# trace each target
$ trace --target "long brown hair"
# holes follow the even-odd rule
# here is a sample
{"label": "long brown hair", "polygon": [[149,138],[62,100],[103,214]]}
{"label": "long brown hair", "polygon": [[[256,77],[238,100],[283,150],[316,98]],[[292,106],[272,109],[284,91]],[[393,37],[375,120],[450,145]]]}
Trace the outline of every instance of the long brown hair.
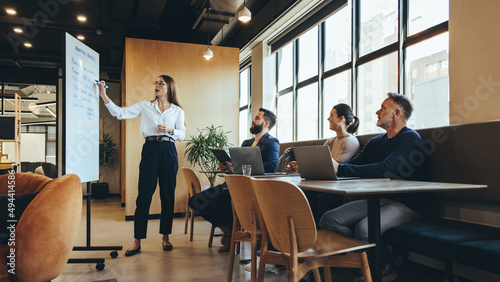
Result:
{"label": "long brown hair", "polygon": [[[179,90],[178,89],[177,84],[173,78],[167,75],[161,74],[163,75],[159,75],[159,77],[163,78],[163,79],[167,85],[168,92],[167,97],[168,102],[176,105],[182,108],[179,102],[178,98],[178,94]],[[157,99],[156,95],[152,101],[153,102]]]}

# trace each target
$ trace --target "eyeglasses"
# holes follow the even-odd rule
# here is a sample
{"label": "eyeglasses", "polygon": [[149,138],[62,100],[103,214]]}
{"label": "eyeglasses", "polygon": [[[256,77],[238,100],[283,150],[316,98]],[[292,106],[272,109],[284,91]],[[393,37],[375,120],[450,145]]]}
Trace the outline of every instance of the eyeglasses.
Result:
{"label": "eyeglasses", "polygon": [[152,83],[155,85],[156,87],[156,85],[160,85],[161,86],[166,85],[166,82],[162,81],[160,82],[156,81]]}

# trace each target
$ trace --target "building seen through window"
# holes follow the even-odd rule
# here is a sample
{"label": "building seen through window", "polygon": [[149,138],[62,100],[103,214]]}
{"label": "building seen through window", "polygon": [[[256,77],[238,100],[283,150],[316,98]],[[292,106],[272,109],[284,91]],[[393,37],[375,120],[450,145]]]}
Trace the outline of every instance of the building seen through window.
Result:
{"label": "building seen through window", "polygon": [[[276,63],[277,91],[275,96],[277,117],[277,137],[283,142],[333,137],[326,120],[332,107],[338,103],[346,103],[352,106],[360,121],[358,133],[362,134],[383,132],[376,125],[376,113],[388,92],[397,92],[406,94],[414,105],[415,110],[408,124],[412,128],[422,128],[449,125],[448,49],[448,32],[449,2],[444,0],[432,1],[405,0],[400,8],[397,0],[357,0],[357,11],[352,11],[353,5],[350,1],[323,22],[308,31],[273,54]],[[359,41],[351,42],[352,34],[359,34]],[[352,14],[359,14],[358,22],[352,22]],[[401,24],[399,19],[405,16],[405,24]],[[353,50],[359,50],[358,57]],[[399,38],[404,34],[408,35],[403,38]],[[403,13],[403,9],[407,9],[407,13]],[[431,28],[433,32],[425,32]]]}

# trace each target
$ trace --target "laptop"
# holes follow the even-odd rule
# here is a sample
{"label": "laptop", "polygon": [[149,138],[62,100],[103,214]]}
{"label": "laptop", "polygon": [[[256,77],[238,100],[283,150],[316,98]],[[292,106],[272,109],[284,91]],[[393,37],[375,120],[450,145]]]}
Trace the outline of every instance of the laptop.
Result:
{"label": "laptop", "polygon": [[252,165],[251,174],[253,176],[274,176],[285,175],[281,172],[275,173],[265,173],[262,159],[260,149],[260,147],[256,146],[250,147],[233,147],[229,148],[233,170],[235,174],[242,174],[242,165]]}
{"label": "laptop", "polygon": [[358,177],[337,177],[335,172],[330,150],[328,146],[299,146],[293,148],[294,155],[299,169],[299,173],[302,178],[313,180],[336,180],[353,179]]}

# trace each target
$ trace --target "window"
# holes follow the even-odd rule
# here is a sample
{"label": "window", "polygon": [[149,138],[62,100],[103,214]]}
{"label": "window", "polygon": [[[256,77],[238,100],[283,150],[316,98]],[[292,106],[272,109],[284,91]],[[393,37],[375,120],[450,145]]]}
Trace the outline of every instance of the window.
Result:
{"label": "window", "polygon": [[[406,88],[405,92],[412,102],[415,109],[418,109],[418,114],[413,115],[409,122],[409,125],[416,128],[435,127],[441,126],[449,124],[449,99],[448,76],[448,32],[437,36],[414,45],[407,48],[406,67]],[[413,72],[425,74],[421,75],[410,76]]]}
{"label": "window", "polygon": [[293,95],[291,92],[289,93],[278,97],[277,106],[277,122],[276,126],[277,134],[277,138],[282,142],[290,142],[294,140],[293,137]]}
{"label": "window", "polygon": [[360,38],[361,42],[360,47],[361,52],[360,56],[365,55],[372,50],[377,50],[397,41],[398,15],[397,9],[398,9],[398,0],[364,0],[360,2],[360,15],[361,21],[360,25],[361,29]]}
{"label": "window", "polygon": [[413,35],[421,31],[438,24],[448,21],[449,17],[449,0],[409,0],[408,35]]}
{"label": "window", "polygon": [[325,62],[324,67],[326,71],[342,65],[351,61],[351,30],[350,1],[349,6],[338,11],[325,21]]}
{"label": "window", "polygon": [[250,109],[250,103],[251,89],[250,85],[251,81],[251,68],[250,66],[240,71],[240,96],[239,103],[240,107],[239,114],[239,142],[240,144],[246,139],[250,138],[249,128],[250,120],[251,120],[250,115],[251,114]]}
{"label": "window", "polygon": [[293,80],[293,44],[289,44],[283,48],[277,55],[277,61],[278,77],[277,75],[278,83],[278,91],[285,89],[292,86]]}
{"label": "window", "polygon": [[327,120],[333,107],[334,106],[340,103],[351,104],[351,95],[350,97],[351,89],[351,72],[352,71],[348,70],[343,72],[327,78],[324,80],[323,101],[323,112],[319,119],[323,122],[323,126],[322,137],[324,138],[335,137],[335,131],[330,130],[329,123]]}
{"label": "window", "polygon": [[299,57],[298,62],[298,76],[299,82],[312,77],[318,74],[318,28],[313,28],[303,35],[298,39],[298,53]]}
{"label": "window", "polygon": [[314,83],[309,85],[298,90],[297,105],[297,140],[309,140],[318,138],[318,128],[319,124],[318,119],[318,83]]}
{"label": "window", "polygon": [[[355,0],[357,5],[352,5],[352,0],[348,0],[346,5],[333,13],[330,17],[275,53],[277,85],[276,100],[278,120],[277,127],[277,137],[283,142],[332,137],[335,133],[330,130],[327,119],[333,106],[339,103],[345,103],[352,106],[355,113],[360,119],[359,133],[363,134],[383,132],[376,124],[376,112],[389,92],[405,93],[414,105],[414,112],[407,125],[416,129],[444,125],[448,124],[449,103],[448,76],[448,19],[449,3],[445,0]],[[359,15],[354,22],[351,15]],[[436,113],[443,117],[435,119]]]}
{"label": "window", "polygon": [[[358,69],[358,83],[359,87],[358,92],[358,96],[357,115],[361,117],[368,116],[375,116],[375,112],[379,109],[382,102],[387,96],[387,92],[396,92],[398,79],[397,74],[397,53],[393,53],[362,65]],[[383,130],[379,128],[372,122],[367,122],[366,120],[362,120],[358,129],[359,134],[378,132],[383,132]]]}

